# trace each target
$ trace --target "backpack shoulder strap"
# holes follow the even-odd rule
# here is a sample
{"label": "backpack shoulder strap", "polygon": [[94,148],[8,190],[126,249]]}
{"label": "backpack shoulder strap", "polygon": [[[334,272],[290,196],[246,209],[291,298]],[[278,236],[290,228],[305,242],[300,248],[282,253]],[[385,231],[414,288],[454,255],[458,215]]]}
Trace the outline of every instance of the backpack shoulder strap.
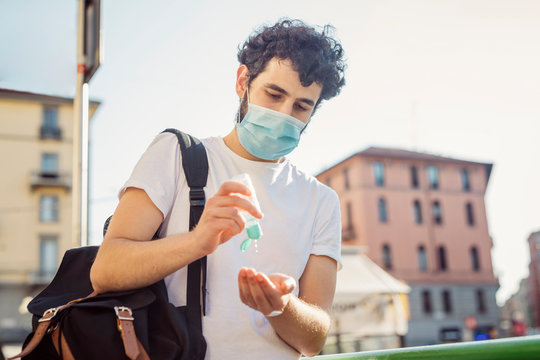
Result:
{"label": "backpack shoulder strap", "polygon": [[[177,136],[182,156],[182,164],[187,183],[190,189],[189,195],[190,203],[190,209],[189,230],[191,231],[197,224],[203,212],[205,203],[205,198],[204,187],[206,186],[208,175],[208,162],[206,150],[200,140],[190,135],[176,129],[169,128],[163,131],[175,134]],[[188,316],[193,316],[193,321],[200,325],[201,319],[200,294],[202,293],[203,314],[206,315],[206,292],[207,256],[195,261],[188,265],[187,302],[188,312]],[[199,292],[199,283],[201,287]],[[202,274],[202,283],[201,280],[201,272]]]}
{"label": "backpack shoulder strap", "polygon": [[163,131],[172,133],[176,135],[180,146],[182,157],[182,164],[187,183],[190,189],[190,225],[189,230],[193,229],[197,223],[201,215],[204,208],[205,200],[205,196],[203,188],[206,186],[208,174],[208,163],[206,151],[200,140],[188,134],[182,132],[176,129],[169,128]]}

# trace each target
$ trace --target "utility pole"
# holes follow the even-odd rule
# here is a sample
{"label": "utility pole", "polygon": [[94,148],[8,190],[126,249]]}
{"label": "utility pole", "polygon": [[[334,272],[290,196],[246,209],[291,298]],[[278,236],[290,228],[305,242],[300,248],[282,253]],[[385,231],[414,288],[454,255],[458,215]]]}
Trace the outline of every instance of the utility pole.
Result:
{"label": "utility pole", "polygon": [[88,177],[89,107],[88,83],[100,64],[100,0],[78,0],[77,60],[76,96],[74,102],[73,147],[72,204],[72,247],[88,246]]}

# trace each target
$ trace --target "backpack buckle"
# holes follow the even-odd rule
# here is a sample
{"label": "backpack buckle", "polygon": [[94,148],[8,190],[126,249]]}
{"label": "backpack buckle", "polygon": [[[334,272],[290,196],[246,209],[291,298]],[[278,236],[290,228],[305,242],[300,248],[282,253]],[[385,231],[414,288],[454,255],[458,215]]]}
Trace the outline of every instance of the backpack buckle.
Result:
{"label": "backpack buckle", "polygon": [[203,188],[199,187],[194,187],[196,188],[191,188],[189,193],[190,203],[191,206],[204,206],[205,202],[205,194]]}
{"label": "backpack buckle", "polygon": [[[119,320],[128,320],[133,321],[134,319],[132,315],[132,311],[129,307],[121,306],[115,306],[114,308],[116,315]],[[127,312],[128,314],[128,316],[125,315],[127,314],[120,314],[120,312]]]}
{"label": "backpack buckle", "polygon": [[[45,311],[43,315],[43,316],[37,321],[41,323],[42,322],[50,321],[57,313],[58,312],[58,308],[50,308]],[[49,315],[51,316],[48,316]]]}

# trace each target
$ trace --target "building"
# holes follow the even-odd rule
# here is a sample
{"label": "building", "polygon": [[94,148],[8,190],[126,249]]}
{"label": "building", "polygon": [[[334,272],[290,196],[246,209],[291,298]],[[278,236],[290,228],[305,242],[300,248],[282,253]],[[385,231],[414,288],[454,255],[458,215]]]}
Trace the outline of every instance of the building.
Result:
{"label": "building", "polygon": [[340,197],[343,229],[343,245],[368,246],[367,255],[396,278],[406,281],[411,288],[409,330],[405,340],[406,346],[423,345],[470,339],[463,323],[466,317],[476,319],[475,331],[477,338],[485,337],[489,330],[498,325],[498,308],[494,299],[499,284],[493,273],[491,257],[492,241],[488,228],[484,198],[493,164],[481,163],[410,151],[395,149],[372,147],[353,155],[318,174],[317,178],[334,189]]}
{"label": "building", "polygon": [[[0,183],[0,338],[2,342],[17,341],[26,333],[30,325],[30,315],[24,313],[25,307],[23,303],[43,289],[52,279],[63,253],[72,246],[71,235],[71,206],[73,127],[73,99],[5,89],[0,89],[0,162],[4,170]],[[88,116],[93,116],[100,102],[91,101]]]}
{"label": "building", "polygon": [[534,327],[534,321],[532,309],[530,305],[530,297],[529,278],[525,278],[520,281],[519,286],[516,292],[506,300],[505,304],[500,308],[501,326],[501,336],[506,337],[511,337],[525,335],[531,329]]}
{"label": "building", "polygon": [[530,310],[532,311],[531,325],[536,328],[540,328],[540,231],[530,233],[528,240],[530,254],[529,275],[528,279],[529,297]]}

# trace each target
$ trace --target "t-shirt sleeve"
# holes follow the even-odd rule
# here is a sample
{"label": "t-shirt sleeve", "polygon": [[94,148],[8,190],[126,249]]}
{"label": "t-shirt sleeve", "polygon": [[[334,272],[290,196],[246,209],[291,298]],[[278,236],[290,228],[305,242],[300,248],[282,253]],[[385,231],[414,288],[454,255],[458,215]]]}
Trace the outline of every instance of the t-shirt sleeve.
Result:
{"label": "t-shirt sleeve", "polygon": [[339,199],[335,191],[329,188],[325,187],[328,192],[321,203],[315,225],[314,232],[314,240],[311,252],[311,254],[318,255],[325,255],[335,260],[338,264],[338,270],[342,268],[341,253],[341,219]]}
{"label": "t-shirt sleeve", "polygon": [[155,137],[155,138],[143,154],[137,163],[128,179],[119,192],[119,200],[123,195],[128,187],[134,187],[144,190],[155,205],[162,213],[165,218],[168,214],[174,201],[177,185],[178,169],[181,164],[179,143],[175,135],[171,133],[162,133]]}

